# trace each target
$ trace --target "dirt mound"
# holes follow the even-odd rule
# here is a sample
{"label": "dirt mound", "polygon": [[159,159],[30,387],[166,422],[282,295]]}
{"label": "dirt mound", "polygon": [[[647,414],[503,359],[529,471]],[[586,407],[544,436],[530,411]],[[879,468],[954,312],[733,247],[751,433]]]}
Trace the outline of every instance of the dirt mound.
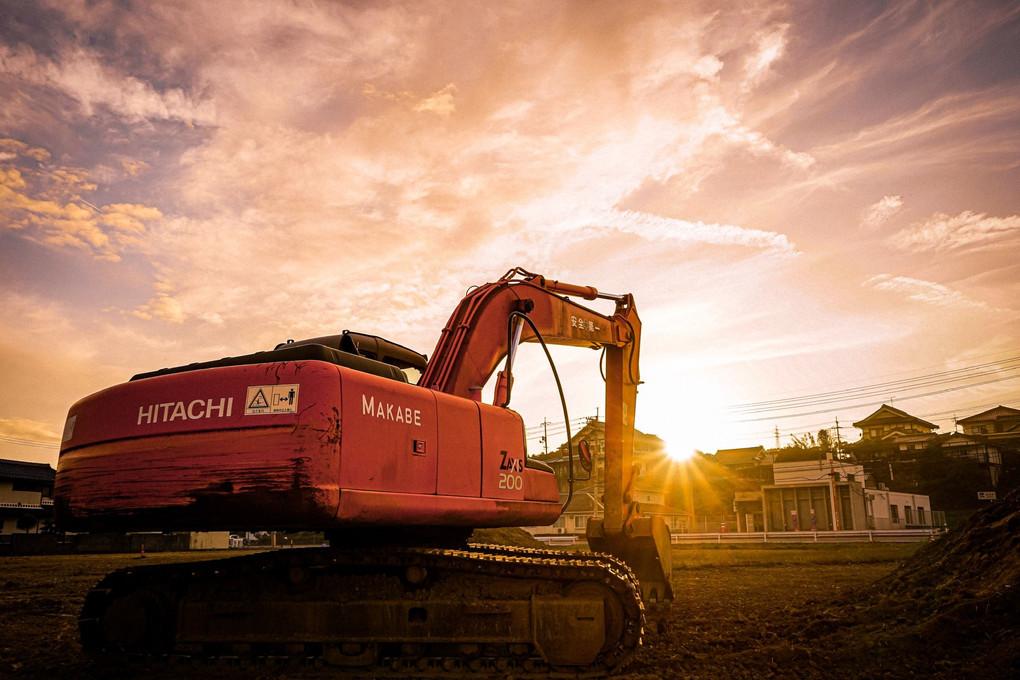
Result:
{"label": "dirt mound", "polygon": [[[724,657],[731,677],[797,677],[803,680],[898,678],[918,678],[948,680],[1020,677],[1020,491],[977,513],[954,531],[937,538],[872,585],[839,591],[833,582],[832,596],[777,608],[777,614],[755,634],[758,621],[749,618],[750,628],[741,632],[749,639],[746,647],[730,640]],[[713,677],[691,667],[687,659],[689,672],[669,676],[680,678]],[[864,565],[849,564],[837,568],[848,571],[862,569]],[[788,586],[791,595],[802,587],[794,580]]]}
{"label": "dirt mound", "polygon": [[899,677],[960,678],[1017,677],[1020,665],[1020,490],[971,516],[965,523],[926,546],[886,577],[863,590],[805,608],[800,625],[786,638],[795,645],[809,644],[817,654],[842,668],[844,677]]}
{"label": "dirt mound", "polygon": [[970,517],[966,522],[921,550],[890,576],[876,583],[865,602],[870,610],[886,609],[896,615],[895,621],[944,655],[952,650],[965,658],[992,656],[1010,664],[1009,668],[1020,669],[1020,643],[1016,640],[1020,621],[1020,489]]}

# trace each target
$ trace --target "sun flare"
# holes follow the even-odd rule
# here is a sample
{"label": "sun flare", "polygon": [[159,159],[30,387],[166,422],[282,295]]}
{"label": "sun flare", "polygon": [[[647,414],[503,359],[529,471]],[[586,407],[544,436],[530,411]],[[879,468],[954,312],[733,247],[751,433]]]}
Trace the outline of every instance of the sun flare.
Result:
{"label": "sun flare", "polygon": [[696,447],[689,443],[685,443],[683,439],[673,439],[665,438],[665,450],[670,459],[677,462],[686,462],[696,455]]}

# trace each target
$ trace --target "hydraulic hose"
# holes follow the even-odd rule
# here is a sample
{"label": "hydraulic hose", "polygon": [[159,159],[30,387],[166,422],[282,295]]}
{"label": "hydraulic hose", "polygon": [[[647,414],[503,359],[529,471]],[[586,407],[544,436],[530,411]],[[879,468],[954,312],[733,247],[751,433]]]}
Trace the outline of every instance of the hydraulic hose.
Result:
{"label": "hydraulic hose", "polygon": [[[524,312],[514,311],[508,316],[507,343],[508,352],[512,346],[514,331],[514,320],[520,319],[527,323],[538,340],[548,360],[557,388],[563,414],[567,440],[568,462],[568,497],[562,506],[561,512],[566,510],[572,500],[574,488],[574,464],[572,440],[568,410],[561,382],[554,361],[542,336],[535,324]],[[506,368],[507,382],[506,399],[503,406],[508,405],[511,397],[512,383],[510,379],[510,371],[512,359],[509,353]]]}

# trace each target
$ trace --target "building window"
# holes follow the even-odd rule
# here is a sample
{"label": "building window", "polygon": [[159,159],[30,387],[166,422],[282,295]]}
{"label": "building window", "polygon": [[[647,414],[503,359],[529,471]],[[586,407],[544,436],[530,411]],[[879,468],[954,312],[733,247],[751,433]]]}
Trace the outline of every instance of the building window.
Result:
{"label": "building window", "polygon": [[579,515],[574,518],[574,525],[577,530],[585,529],[587,525],[589,517],[584,515]]}
{"label": "building window", "polygon": [[890,505],[891,522],[894,524],[899,524],[899,509],[897,505]]}
{"label": "building window", "polygon": [[918,523],[921,525],[927,525],[925,515],[925,508],[919,506],[917,509],[918,515]]}
{"label": "building window", "polygon": [[913,509],[909,506],[905,506],[904,511],[906,524],[909,525],[913,524]]}

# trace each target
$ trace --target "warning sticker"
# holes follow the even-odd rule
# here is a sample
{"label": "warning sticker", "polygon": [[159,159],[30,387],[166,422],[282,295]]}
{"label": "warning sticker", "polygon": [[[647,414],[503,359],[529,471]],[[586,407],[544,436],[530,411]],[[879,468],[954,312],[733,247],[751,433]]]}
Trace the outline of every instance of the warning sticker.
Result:
{"label": "warning sticker", "polygon": [[286,385],[271,385],[251,386],[247,388],[245,415],[274,414],[297,413],[299,384],[288,384]]}

